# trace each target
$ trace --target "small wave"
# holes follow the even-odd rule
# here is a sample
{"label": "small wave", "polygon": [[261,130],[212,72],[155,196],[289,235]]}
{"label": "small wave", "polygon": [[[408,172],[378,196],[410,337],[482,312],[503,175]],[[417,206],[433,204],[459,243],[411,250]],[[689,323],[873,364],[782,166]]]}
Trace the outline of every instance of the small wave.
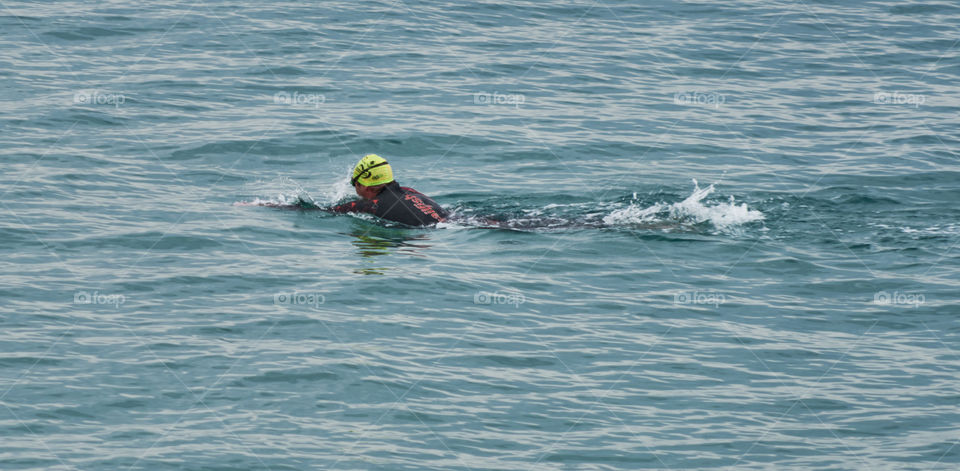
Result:
{"label": "small wave", "polygon": [[656,223],[667,221],[696,224],[705,222],[709,222],[719,230],[727,230],[748,223],[763,220],[765,215],[760,211],[749,209],[746,203],[736,204],[732,195],[727,202],[710,205],[702,201],[716,190],[713,184],[705,188],[700,188],[696,179],[693,179],[694,189],[691,195],[679,203],[658,203],[645,207],[632,203],[628,207],[615,210],[602,219],[605,224],[615,226]]}
{"label": "small wave", "polygon": [[305,202],[319,207],[331,205],[347,198],[354,191],[345,180],[338,180],[338,182],[328,186],[318,192],[316,198],[306,191],[299,183],[288,177],[281,177],[275,180],[265,181],[258,181],[252,185],[254,187],[246,190],[254,195],[252,200],[234,202],[235,206],[254,206],[287,207],[298,206]]}
{"label": "small wave", "polygon": [[915,238],[925,236],[951,236],[960,234],[960,225],[954,223],[934,225],[923,228],[917,228],[906,226],[896,226],[878,223],[873,223],[872,226],[887,230],[898,231],[904,234],[907,234]]}

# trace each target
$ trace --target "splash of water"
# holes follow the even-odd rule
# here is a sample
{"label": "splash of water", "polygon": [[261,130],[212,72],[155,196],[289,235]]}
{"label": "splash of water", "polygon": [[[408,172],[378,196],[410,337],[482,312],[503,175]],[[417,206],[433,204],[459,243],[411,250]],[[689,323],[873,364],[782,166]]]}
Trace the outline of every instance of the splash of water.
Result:
{"label": "splash of water", "polygon": [[628,207],[615,210],[603,218],[603,222],[608,225],[628,225],[645,224],[668,221],[693,224],[709,222],[719,230],[725,230],[751,222],[763,220],[764,216],[761,211],[749,209],[746,203],[736,204],[734,198],[730,197],[728,202],[709,205],[702,201],[716,190],[713,184],[705,188],[700,188],[696,179],[693,179],[694,189],[691,195],[682,201],[670,204],[662,202],[644,208],[632,202]]}
{"label": "splash of water", "polygon": [[356,196],[353,186],[345,179],[338,179],[332,184],[327,186],[320,192],[321,196],[321,202],[328,204],[335,204],[351,197]]}
{"label": "splash of water", "polygon": [[302,201],[319,206],[327,206],[335,204],[352,195],[353,189],[346,180],[338,180],[334,183],[323,187],[317,193],[317,199],[309,193],[296,181],[288,177],[281,177],[274,180],[256,182],[250,191],[256,195],[251,201],[240,201],[233,204],[241,206],[264,206],[281,207],[295,205]]}

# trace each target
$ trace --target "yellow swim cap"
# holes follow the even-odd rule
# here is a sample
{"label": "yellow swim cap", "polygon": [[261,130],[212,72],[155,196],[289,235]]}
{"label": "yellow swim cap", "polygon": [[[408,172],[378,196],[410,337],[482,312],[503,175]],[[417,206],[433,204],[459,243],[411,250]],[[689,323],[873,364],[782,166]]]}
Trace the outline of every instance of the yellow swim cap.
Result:
{"label": "yellow swim cap", "polygon": [[387,183],[394,181],[392,169],[385,159],[375,154],[368,154],[361,159],[354,168],[350,184],[354,185],[358,182],[364,186],[374,186]]}

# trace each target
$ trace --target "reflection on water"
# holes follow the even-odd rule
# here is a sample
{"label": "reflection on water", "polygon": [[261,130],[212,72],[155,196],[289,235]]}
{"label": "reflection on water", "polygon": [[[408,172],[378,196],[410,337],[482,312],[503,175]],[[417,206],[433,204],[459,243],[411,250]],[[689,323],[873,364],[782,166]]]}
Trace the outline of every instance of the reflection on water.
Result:
{"label": "reflection on water", "polygon": [[429,241],[429,230],[417,229],[406,229],[385,227],[369,224],[356,224],[349,234],[355,238],[352,242],[361,258],[362,267],[354,270],[354,273],[368,275],[382,275],[391,268],[383,264],[388,260],[382,257],[397,253],[404,253],[415,256],[423,256],[419,252],[431,246],[427,244],[416,243],[412,241]]}

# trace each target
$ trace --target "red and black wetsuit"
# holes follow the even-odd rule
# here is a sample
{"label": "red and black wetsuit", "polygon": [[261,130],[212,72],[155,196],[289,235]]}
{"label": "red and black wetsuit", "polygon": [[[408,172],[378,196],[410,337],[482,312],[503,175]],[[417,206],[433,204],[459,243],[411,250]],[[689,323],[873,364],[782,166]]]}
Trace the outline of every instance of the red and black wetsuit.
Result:
{"label": "red and black wetsuit", "polygon": [[412,226],[423,226],[445,221],[448,216],[448,212],[430,198],[411,188],[401,187],[396,181],[387,184],[373,200],[361,200],[343,204],[330,208],[330,211],[340,213],[354,212],[367,213],[392,221]]}

